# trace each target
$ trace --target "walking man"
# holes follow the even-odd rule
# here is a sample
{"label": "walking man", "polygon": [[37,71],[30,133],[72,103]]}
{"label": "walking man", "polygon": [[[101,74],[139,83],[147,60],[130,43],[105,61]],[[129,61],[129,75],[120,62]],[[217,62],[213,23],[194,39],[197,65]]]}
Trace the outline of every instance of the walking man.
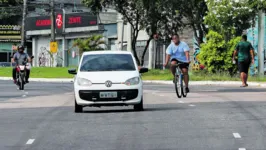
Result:
{"label": "walking man", "polygon": [[247,36],[243,34],[242,39],[237,45],[233,55],[233,61],[235,61],[235,56],[238,55],[238,66],[240,74],[240,76],[242,83],[241,87],[246,87],[249,85],[247,84],[248,74],[249,68],[251,63],[254,64],[254,49],[250,42],[247,41]]}

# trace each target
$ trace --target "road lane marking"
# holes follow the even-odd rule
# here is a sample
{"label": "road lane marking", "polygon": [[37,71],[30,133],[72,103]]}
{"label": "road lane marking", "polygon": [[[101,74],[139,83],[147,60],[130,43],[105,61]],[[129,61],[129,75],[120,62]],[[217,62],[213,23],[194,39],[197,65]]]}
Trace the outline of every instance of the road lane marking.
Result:
{"label": "road lane marking", "polygon": [[26,95],[22,95],[22,97],[26,97]]}
{"label": "road lane marking", "polygon": [[29,139],[26,144],[29,145],[34,144],[32,143],[36,140],[34,139]]}
{"label": "road lane marking", "polygon": [[185,103],[183,101],[179,101],[178,103]]}
{"label": "road lane marking", "polygon": [[238,133],[233,133],[234,138],[241,138],[241,135]]}
{"label": "road lane marking", "polygon": [[244,148],[239,148],[239,150],[247,150]]}
{"label": "road lane marking", "polygon": [[162,97],[164,97],[164,95],[159,95]]}
{"label": "road lane marking", "polygon": [[192,104],[188,105],[191,107],[195,107],[196,106]]}

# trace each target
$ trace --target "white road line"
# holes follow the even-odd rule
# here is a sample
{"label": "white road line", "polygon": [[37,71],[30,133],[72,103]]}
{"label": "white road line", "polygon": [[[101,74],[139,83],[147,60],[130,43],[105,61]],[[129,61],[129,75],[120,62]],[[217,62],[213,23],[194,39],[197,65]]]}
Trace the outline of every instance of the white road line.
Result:
{"label": "white road line", "polygon": [[241,138],[241,135],[238,133],[233,133],[234,138]]}
{"label": "white road line", "polygon": [[162,97],[165,95],[160,95]]}
{"label": "white road line", "polygon": [[29,145],[34,144],[32,143],[36,140],[34,139],[29,139],[26,144]]}
{"label": "white road line", "polygon": [[244,148],[239,148],[239,150],[247,150]]}
{"label": "white road line", "polygon": [[22,97],[26,97],[26,95],[22,95]]}
{"label": "white road line", "polygon": [[185,103],[183,101],[179,101],[178,103]]}
{"label": "white road line", "polygon": [[195,105],[190,104],[189,106],[191,107],[195,107]]}

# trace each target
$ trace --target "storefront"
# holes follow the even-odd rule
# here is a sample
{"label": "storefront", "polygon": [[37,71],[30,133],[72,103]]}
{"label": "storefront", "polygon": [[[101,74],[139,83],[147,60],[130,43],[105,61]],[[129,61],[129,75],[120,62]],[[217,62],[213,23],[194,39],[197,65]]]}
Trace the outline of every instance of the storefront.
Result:
{"label": "storefront", "polygon": [[50,17],[46,16],[30,17],[26,19],[26,24],[27,36],[31,37],[32,43],[32,52],[35,57],[33,64],[35,66],[52,66],[56,67],[67,66],[78,66],[79,58],[76,53],[71,50],[72,46],[74,40],[80,38],[86,38],[93,34],[103,34],[104,30],[103,26],[98,24],[97,16],[92,15],[89,13],[74,13],[62,15],[59,11],[56,15],[56,40],[58,44],[58,52],[54,56],[54,61],[53,65],[51,59],[49,52],[50,50],[50,38],[51,32],[50,27],[51,29],[51,24]]}
{"label": "storefront", "polygon": [[12,48],[12,46],[20,44],[21,36],[20,37],[21,31],[21,27],[18,25],[0,25],[0,62],[9,62],[12,60],[10,59],[13,53]]}

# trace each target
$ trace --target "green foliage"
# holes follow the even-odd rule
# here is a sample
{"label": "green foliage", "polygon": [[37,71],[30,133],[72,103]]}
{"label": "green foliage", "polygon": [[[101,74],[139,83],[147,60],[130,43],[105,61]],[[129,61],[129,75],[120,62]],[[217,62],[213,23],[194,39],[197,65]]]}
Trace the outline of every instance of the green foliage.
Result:
{"label": "green foliage", "polygon": [[204,22],[208,25],[210,30],[213,30],[217,32],[222,34],[226,39],[228,41],[235,36],[240,36],[244,30],[245,30],[251,27],[251,26],[254,22],[255,17],[257,13],[257,2],[255,5],[254,1],[246,0],[239,0],[239,2],[230,0],[219,0],[221,1],[213,0],[207,0],[207,5],[209,10],[210,10],[206,16]]}
{"label": "green foliage", "polygon": [[224,71],[229,72],[233,75],[236,71],[236,65],[232,64],[232,55],[235,48],[235,45],[239,42],[241,38],[240,37],[234,38],[228,42],[225,41],[224,36],[214,31],[210,30],[206,37],[207,42],[203,44],[201,44],[201,50],[199,58],[201,63],[203,63],[206,67],[208,71],[208,72],[215,73],[220,71]]}
{"label": "green foliage", "polygon": [[23,0],[0,0],[0,19],[8,19],[6,18],[21,16],[22,14],[22,6]]}
{"label": "green foliage", "polygon": [[83,52],[90,51],[103,50],[105,49],[101,46],[105,45],[105,41],[101,40],[103,39],[103,36],[101,35],[93,35],[91,36],[86,39],[76,39],[73,44],[71,49],[69,50],[71,50],[76,47],[78,48],[79,52],[79,56],[81,56]]}

